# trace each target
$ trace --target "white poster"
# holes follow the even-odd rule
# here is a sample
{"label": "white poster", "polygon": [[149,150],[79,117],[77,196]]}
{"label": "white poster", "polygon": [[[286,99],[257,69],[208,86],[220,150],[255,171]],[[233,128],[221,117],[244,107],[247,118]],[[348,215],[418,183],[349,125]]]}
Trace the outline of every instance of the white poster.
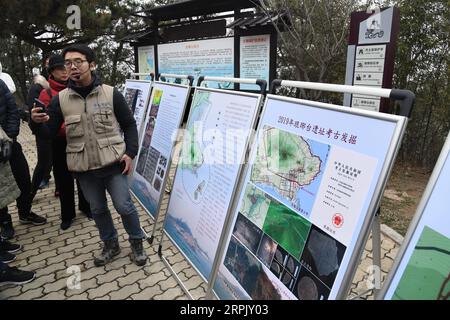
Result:
{"label": "white poster", "polygon": [[[146,73],[150,74],[151,73],[155,74],[155,61],[154,46],[146,46],[142,47],[138,47],[138,67],[139,73]],[[149,80],[151,80],[151,76],[140,76],[140,79]]]}
{"label": "white poster", "polygon": [[[258,132],[250,154],[250,163],[245,175],[232,222],[231,232],[227,236],[227,244],[214,287],[214,291],[220,299],[231,299],[245,295],[253,299],[283,299],[318,300],[335,299],[352,255],[380,179],[400,117],[390,116],[394,121],[369,117],[364,113],[351,114],[339,107],[321,108],[304,105],[292,99],[269,95],[258,128]],[[268,269],[273,277],[266,275]]]}
{"label": "white poster", "polygon": [[131,190],[150,215],[156,220],[158,216],[157,210],[159,206],[160,197],[163,190],[164,183],[169,169],[169,162],[171,155],[175,136],[182,120],[183,115],[190,89],[186,86],[175,85],[155,82],[153,88],[141,139],[139,151],[136,167],[131,184]]}
{"label": "white poster", "polygon": [[[240,38],[240,78],[259,79],[265,80],[269,84],[270,58],[270,35],[259,35],[257,36],[244,36]],[[255,85],[241,84],[240,87],[241,90],[260,90],[259,86]]]}
{"label": "white poster", "polygon": [[[196,85],[199,76],[234,77],[234,38],[222,38],[214,39],[164,44],[158,45],[158,67],[159,73],[163,73],[185,75],[190,75],[194,76],[194,85]],[[207,87],[226,89],[233,88],[233,83],[215,83],[209,82]]]}
{"label": "white poster", "polygon": [[449,300],[450,296],[450,208],[447,203],[450,187],[450,136],[449,136],[434,170],[417,211],[401,249],[394,268],[391,272],[385,286],[386,293],[383,299],[404,300]]}
{"label": "white poster", "polygon": [[253,127],[259,104],[260,95],[202,89],[197,88],[192,101],[190,113],[184,136],[180,162],[178,164],[167,212],[164,229],[169,236],[204,278],[205,280],[209,278],[221,235],[237,181],[248,143],[248,138]]}
{"label": "white poster", "polygon": [[133,114],[134,118],[136,121],[137,129],[139,133],[144,120],[148,103],[150,93],[151,89],[151,81],[147,81],[133,80],[127,79],[125,83],[124,96],[127,103],[129,107]]}

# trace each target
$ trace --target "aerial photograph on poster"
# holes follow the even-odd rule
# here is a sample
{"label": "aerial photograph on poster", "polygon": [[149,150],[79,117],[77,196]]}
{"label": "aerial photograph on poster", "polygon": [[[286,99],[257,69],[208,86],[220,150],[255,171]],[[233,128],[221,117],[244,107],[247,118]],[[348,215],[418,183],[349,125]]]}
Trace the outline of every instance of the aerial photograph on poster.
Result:
{"label": "aerial photograph on poster", "polygon": [[304,216],[309,218],[328,158],[330,146],[319,142],[304,138],[295,134],[265,125],[261,131],[257,151],[256,158],[252,166],[250,180],[259,187],[283,203],[291,207]]}
{"label": "aerial photograph on poster", "polygon": [[310,272],[306,268],[302,267],[299,274],[298,278],[293,291],[296,296],[299,300],[327,300],[330,292],[330,289],[326,287],[323,283]]}
{"label": "aerial photograph on poster", "polygon": [[450,300],[450,239],[439,233],[427,226],[425,226],[401,279],[396,289],[392,298],[394,300]]}
{"label": "aerial photograph on poster", "polygon": [[250,183],[246,187],[245,193],[241,202],[240,213],[245,216],[256,225],[261,229],[262,229],[269,207],[271,201],[268,195]]}
{"label": "aerial photograph on poster", "polygon": [[210,166],[205,163],[205,158],[203,151],[211,142],[198,139],[196,133],[198,129],[197,125],[205,125],[209,116],[210,109],[212,105],[210,101],[210,92],[204,91],[198,91],[191,106],[190,117],[186,127],[186,133],[190,138],[185,138],[181,156],[180,168],[182,173],[183,186],[186,193],[189,197],[191,201],[197,204],[201,202],[204,195],[210,179]]}
{"label": "aerial photograph on poster", "polygon": [[311,226],[310,222],[295,212],[284,205],[276,201],[272,201],[269,207],[268,212],[263,227],[263,231],[267,234],[289,253],[298,259],[299,259],[303,251]]}
{"label": "aerial photograph on poster", "polygon": [[332,287],[346,249],[345,246],[324,232],[320,229],[313,225],[300,261],[305,266],[318,278],[331,289]]}
{"label": "aerial photograph on poster", "polygon": [[257,252],[263,233],[261,229],[260,229],[249,220],[241,214],[239,214],[234,227],[233,235],[238,239],[254,254]]}

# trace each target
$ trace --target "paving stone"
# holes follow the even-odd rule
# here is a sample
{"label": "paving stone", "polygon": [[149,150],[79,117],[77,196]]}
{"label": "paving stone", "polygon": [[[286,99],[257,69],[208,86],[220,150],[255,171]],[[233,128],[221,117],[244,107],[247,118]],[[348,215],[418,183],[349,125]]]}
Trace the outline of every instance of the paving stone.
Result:
{"label": "paving stone", "polygon": [[55,275],[53,274],[46,275],[44,276],[40,276],[38,272],[35,280],[27,284],[26,291],[27,293],[30,289],[31,290],[42,287],[47,284],[52,283],[55,281]]}
{"label": "paving stone", "polygon": [[0,292],[0,300],[7,299],[18,296],[19,295],[22,293],[22,286],[17,286],[11,285],[5,286],[7,285],[4,285],[0,287],[1,291]]}
{"label": "paving stone", "polygon": [[163,271],[158,272],[160,273],[152,274],[146,278],[141,280],[139,282],[141,289],[144,289],[148,287],[152,287],[159,282],[166,280],[168,278],[164,273]]}
{"label": "paving stone", "polygon": [[42,286],[33,290],[28,290],[21,294],[15,297],[11,298],[11,300],[33,300],[38,299],[44,295]]}
{"label": "paving stone", "polygon": [[153,299],[156,295],[159,295],[164,292],[161,289],[158,285],[154,285],[156,286],[148,287],[137,294],[131,295],[131,299],[136,300],[149,300]]}
{"label": "paving stone", "polygon": [[118,285],[116,281],[113,282],[105,283],[101,285],[96,288],[88,290],[88,295],[89,299],[95,299],[100,298],[113,291],[117,291],[119,289]]}
{"label": "paving stone", "polygon": [[88,300],[88,294],[86,293],[82,293],[80,294],[74,295],[67,298],[67,300]]}
{"label": "paving stone", "polygon": [[61,300],[65,299],[63,292],[52,292],[46,295],[41,297],[40,299],[45,300]]}
{"label": "paving stone", "polygon": [[119,287],[122,287],[135,283],[140,280],[148,278],[150,275],[143,270],[139,270],[139,271],[131,273],[123,277],[118,278],[117,280],[119,284]]}
{"label": "paving stone", "polygon": [[67,282],[69,279],[70,275],[68,273],[67,276],[56,281],[52,283],[47,283],[49,284],[44,285],[44,293],[47,294],[52,292],[59,291],[65,292],[67,288]]}
{"label": "paving stone", "polygon": [[175,288],[171,288],[163,292],[162,294],[154,296],[153,299],[156,300],[172,300],[177,297],[183,295],[184,295],[184,293],[181,288],[177,287],[173,287]]}
{"label": "paving stone", "polygon": [[111,299],[112,300],[124,300],[130,298],[131,295],[138,293],[141,291],[138,284],[136,283],[122,287],[118,290],[110,293],[109,295]]}
{"label": "paving stone", "polygon": [[[97,283],[96,278],[86,279],[83,278],[83,275],[81,275],[80,288],[81,289],[74,289],[76,288],[71,289],[67,289],[66,293],[66,297],[78,296],[90,289],[93,289],[98,287],[99,286]],[[86,299],[87,297],[87,292],[86,294]]]}
{"label": "paving stone", "polygon": [[118,278],[125,276],[125,273],[123,269],[120,269],[116,270],[110,271],[104,274],[96,276],[99,285],[112,282]]}

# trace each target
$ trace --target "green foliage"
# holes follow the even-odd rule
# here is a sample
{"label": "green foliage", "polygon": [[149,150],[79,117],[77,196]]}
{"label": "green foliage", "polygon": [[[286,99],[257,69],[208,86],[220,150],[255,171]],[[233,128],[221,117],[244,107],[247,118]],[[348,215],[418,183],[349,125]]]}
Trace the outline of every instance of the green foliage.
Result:
{"label": "green foliage", "polygon": [[[75,2],[71,0],[43,0],[39,1],[1,0],[0,5],[0,40],[3,50],[0,54],[0,59],[6,72],[10,73],[18,86],[17,98],[23,101],[26,96],[29,83],[32,77],[32,68],[42,66],[42,58],[51,53],[56,53],[69,44],[79,42],[89,44],[96,52],[99,72],[103,75],[105,82],[112,84],[123,83],[127,73],[132,70],[133,58],[132,48],[119,40],[128,34],[144,27],[142,19],[133,17],[132,13],[139,10],[144,2],[135,0],[99,0],[93,1],[83,0]],[[71,16],[71,12],[67,13],[67,8],[74,3],[80,7],[81,29],[70,30],[67,26],[67,19]]]}
{"label": "green foliage", "polygon": [[420,0],[410,1],[400,0],[398,4],[401,16],[400,31],[396,60],[394,82],[395,87],[408,89],[414,92],[417,98],[412,117],[404,140],[401,154],[403,158],[423,166],[432,167],[438,156],[450,128],[450,105],[449,76],[450,72],[449,65],[449,23],[450,19],[449,0]]}

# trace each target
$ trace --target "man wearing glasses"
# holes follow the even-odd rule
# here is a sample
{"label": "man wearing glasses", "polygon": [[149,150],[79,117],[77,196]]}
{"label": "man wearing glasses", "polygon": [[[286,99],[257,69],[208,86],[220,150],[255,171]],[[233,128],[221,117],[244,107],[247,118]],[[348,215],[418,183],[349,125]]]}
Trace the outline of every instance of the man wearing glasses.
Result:
{"label": "man wearing glasses", "polygon": [[138,151],[138,135],[135,120],[129,109],[123,96],[116,88],[103,84],[93,71],[96,67],[94,51],[85,45],[77,44],[63,50],[64,64],[69,74],[68,87],[52,99],[46,113],[42,113],[40,107],[32,109],[33,130],[40,135],[54,138],[63,122],[65,122],[67,145],[66,151],[68,168],[79,181],[83,192],[90,205],[91,211],[104,245],[102,253],[94,259],[95,266],[101,266],[111,261],[120,251],[118,236],[107,204],[106,189],[110,195],[115,208],[121,216],[124,227],[129,236],[132,252],[131,258],[139,267],[146,263],[147,257],[143,249],[143,241],[144,235],[141,229],[137,211],[130,196],[127,175],[131,172],[132,162]]}

